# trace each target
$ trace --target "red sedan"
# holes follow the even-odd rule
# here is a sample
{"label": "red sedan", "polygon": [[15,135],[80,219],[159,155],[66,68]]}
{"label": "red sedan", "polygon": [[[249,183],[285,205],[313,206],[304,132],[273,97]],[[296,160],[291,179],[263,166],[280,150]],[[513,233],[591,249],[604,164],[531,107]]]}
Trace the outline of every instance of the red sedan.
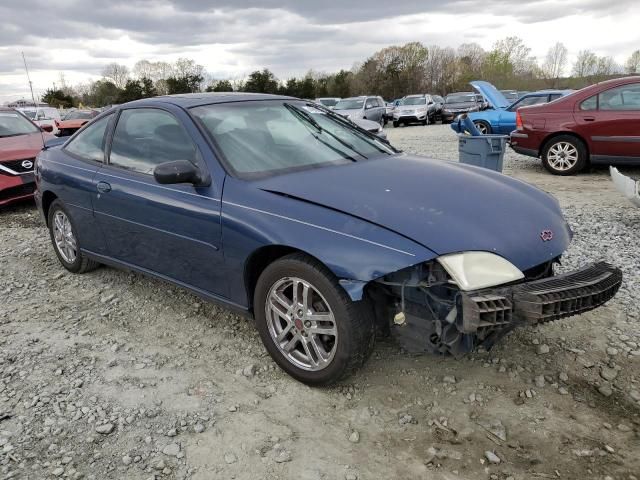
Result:
{"label": "red sedan", "polygon": [[541,159],[545,168],[550,172],[557,175],[572,175],[581,171],[589,164],[640,165],[640,76],[633,76],[606,81],[585,88],[547,104],[518,108],[516,120],[516,130],[511,133],[511,146],[516,152]]}
{"label": "red sedan", "polygon": [[40,128],[20,113],[12,109],[0,107],[0,207],[18,200],[32,198],[35,187],[33,172],[36,154],[43,148],[43,141],[54,137],[48,133],[41,132]]}

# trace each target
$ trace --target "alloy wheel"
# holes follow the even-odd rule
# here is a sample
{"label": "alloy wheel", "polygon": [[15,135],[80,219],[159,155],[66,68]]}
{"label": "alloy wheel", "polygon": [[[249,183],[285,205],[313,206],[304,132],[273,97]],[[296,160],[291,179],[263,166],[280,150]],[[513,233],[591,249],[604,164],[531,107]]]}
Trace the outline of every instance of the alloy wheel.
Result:
{"label": "alloy wheel", "polygon": [[66,214],[63,211],[59,210],[55,212],[53,230],[55,244],[57,249],[64,261],[70,264],[74,263],[77,257],[77,243],[72,228],[71,224]]}
{"label": "alloy wheel", "polygon": [[268,293],[265,309],[268,330],[272,339],[279,350],[290,363],[302,369],[310,371],[319,371],[329,366],[335,355],[338,342],[338,331],[334,315],[327,301],[317,289],[309,282],[297,277],[285,277],[273,284]]}
{"label": "alloy wheel", "polygon": [[558,142],[550,147],[547,154],[547,159],[550,166],[557,171],[566,171],[575,166],[578,161],[579,155],[577,148],[569,142]]}
{"label": "alloy wheel", "polygon": [[475,123],[475,125],[479,132],[483,135],[489,134],[488,133],[488,129],[486,125],[486,124],[479,122],[480,123]]}

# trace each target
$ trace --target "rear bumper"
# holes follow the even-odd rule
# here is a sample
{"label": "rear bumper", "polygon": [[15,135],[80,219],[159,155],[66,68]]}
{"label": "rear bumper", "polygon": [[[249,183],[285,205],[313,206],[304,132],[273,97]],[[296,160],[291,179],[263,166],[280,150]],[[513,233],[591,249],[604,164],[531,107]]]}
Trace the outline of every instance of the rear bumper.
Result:
{"label": "rear bumper", "polygon": [[537,150],[523,147],[513,143],[513,140],[510,144],[511,148],[517,153],[528,156],[536,158],[539,156]]}
{"label": "rear bumper", "polygon": [[595,309],[614,297],[622,282],[622,274],[620,269],[604,262],[600,262],[570,273],[504,287],[496,287],[475,292],[463,292],[461,296],[462,314],[458,328],[464,333],[475,333],[482,339],[484,333],[494,333],[498,330],[509,329],[519,325],[543,323],[576,315]]}

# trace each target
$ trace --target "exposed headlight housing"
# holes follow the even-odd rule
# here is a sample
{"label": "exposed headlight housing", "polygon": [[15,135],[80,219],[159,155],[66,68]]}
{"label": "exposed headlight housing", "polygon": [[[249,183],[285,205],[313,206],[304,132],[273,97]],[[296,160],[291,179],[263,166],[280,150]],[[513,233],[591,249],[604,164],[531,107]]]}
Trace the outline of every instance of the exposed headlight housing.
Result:
{"label": "exposed headlight housing", "polygon": [[524,274],[517,268],[507,260],[495,254],[488,252],[474,251],[453,254],[442,256],[437,259],[440,264],[444,267],[451,277],[453,282],[463,291],[476,290],[512,282],[524,278]]}

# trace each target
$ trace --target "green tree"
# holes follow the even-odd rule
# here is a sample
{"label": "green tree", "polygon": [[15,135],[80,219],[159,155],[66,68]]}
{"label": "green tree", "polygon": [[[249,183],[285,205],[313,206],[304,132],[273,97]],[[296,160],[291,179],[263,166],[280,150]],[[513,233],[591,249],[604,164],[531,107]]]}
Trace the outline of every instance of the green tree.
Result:
{"label": "green tree", "polygon": [[229,80],[219,80],[208,86],[205,91],[210,92],[233,92],[233,86]]}
{"label": "green tree", "polygon": [[153,80],[147,77],[142,77],[139,81],[141,85],[142,89],[142,98],[148,98],[152,97],[157,96],[157,91],[154,85]]}
{"label": "green tree", "polygon": [[142,84],[137,80],[133,80],[129,79],[126,83],[124,87],[120,92],[117,99],[117,103],[124,103],[144,98]]}
{"label": "green tree", "polygon": [[58,89],[56,90],[52,89],[48,89],[43,96],[42,100],[51,106],[58,108],[68,108],[73,106],[74,102],[73,98],[70,94],[65,94],[62,90]]}
{"label": "green tree", "polygon": [[204,79],[201,74],[187,74],[177,77],[170,77],[166,79],[167,85],[167,94],[178,94],[199,92],[200,85]]}
{"label": "green tree", "polygon": [[279,86],[278,81],[274,74],[266,68],[261,71],[254,71],[249,76],[242,89],[247,92],[266,93],[274,94],[279,93]]}
{"label": "green tree", "polygon": [[627,60],[625,64],[625,69],[627,73],[632,74],[640,74],[640,50],[635,50]]}

